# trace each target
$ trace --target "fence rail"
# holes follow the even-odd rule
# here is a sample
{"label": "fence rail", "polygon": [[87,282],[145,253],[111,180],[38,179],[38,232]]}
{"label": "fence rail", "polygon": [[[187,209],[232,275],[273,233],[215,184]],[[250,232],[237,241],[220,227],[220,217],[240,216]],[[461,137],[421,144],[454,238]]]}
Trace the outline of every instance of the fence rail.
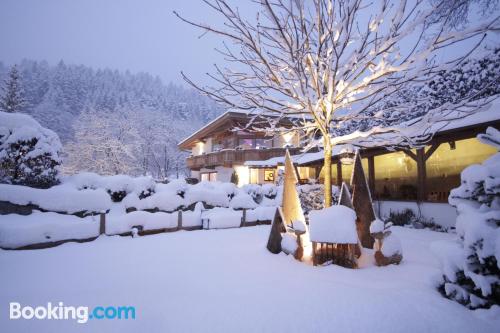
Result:
{"label": "fence rail", "polygon": [[[178,210],[177,226],[168,228],[146,229],[141,225],[135,225],[131,227],[129,231],[119,233],[107,232],[106,229],[107,212],[95,213],[89,213],[89,215],[99,215],[99,232],[93,237],[81,238],[73,238],[61,240],[42,242],[25,245],[17,247],[6,247],[0,246],[1,249],[8,250],[27,250],[42,249],[54,247],[70,242],[75,242],[79,243],[90,242],[103,235],[108,236],[113,236],[117,235],[126,237],[127,236],[134,236],[135,233],[140,236],[144,236],[162,233],[166,233],[180,231],[185,231],[204,230],[204,225],[202,221],[201,225],[189,226],[183,225],[183,210]],[[38,208],[31,205],[26,206],[10,204],[11,205],[0,205],[0,215],[11,214],[18,214],[21,212],[25,215],[31,214],[33,210]],[[247,216],[246,209],[242,209],[242,214],[241,223],[237,226],[220,228],[224,229],[248,227],[260,225],[267,225],[271,224],[271,220],[246,221]],[[75,215],[82,217],[80,214],[63,214],[66,215]],[[218,228],[209,228],[213,230]]]}

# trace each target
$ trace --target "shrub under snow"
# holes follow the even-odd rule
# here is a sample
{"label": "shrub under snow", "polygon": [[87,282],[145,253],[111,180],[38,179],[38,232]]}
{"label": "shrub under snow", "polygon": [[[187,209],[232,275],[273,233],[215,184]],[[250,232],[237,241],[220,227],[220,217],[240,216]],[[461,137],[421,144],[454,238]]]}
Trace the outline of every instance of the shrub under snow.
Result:
{"label": "shrub under snow", "polygon": [[[444,295],[471,308],[488,308],[495,304],[500,305],[500,153],[497,153],[479,165],[473,165],[465,169],[461,175],[461,185],[450,193],[449,203],[457,207],[458,215],[456,223],[456,228],[459,238],[456,243],[436,244],[435,250],[442,258],[444,266],[444,281],[440,288]],[[477,136],[479,140],[500,149],[500,132],[493,128],[488,128],[487,134]]]}
{"label": "shrub under snow", "polygon": [[57,167],[61,162],[59,154],[61,150],[61,143],[57,134],[50,130],[43,127],[31,117],[24,114],[0,112],[0,182],[4,183],[25,185],[34,187],[45,188],[49,187],[57,182],[57,178],[58,172]]}

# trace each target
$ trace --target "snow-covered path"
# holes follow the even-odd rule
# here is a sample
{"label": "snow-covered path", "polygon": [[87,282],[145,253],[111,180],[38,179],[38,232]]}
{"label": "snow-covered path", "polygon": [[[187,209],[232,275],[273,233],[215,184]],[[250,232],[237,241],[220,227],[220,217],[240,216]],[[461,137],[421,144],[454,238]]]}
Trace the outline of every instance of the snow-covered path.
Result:
{"label": "snow-covered path", "polygon": [[[265,248],[269,226],[251,228],[170,233],[138,238],[102,237],[92,243],[78,244],[70,243],[51,249],[32,251],[0,251],[0,327],[2,332],[67,332],[71,331],[162,332],[435,332],[494,332],[498,332],[499,322],[479,318],[478,314],[440,296],[433,286],[439,275],[438,262],[429,250],[430,242],[449,238],[453,235],[422,230],[392,228],[403,242],[404,259],[401,265],[382,268],[375,267],[366,259],[363,268],[354,271],[336,266],[315,267],[297,262],[290,257],[270,254]],[[130,305],[136,307],[136,320],[90,320],[85,324],[79,324],[72,320],[8,320],[8,304],[15,301],[32,306],[63,301],[65,305],[86,306]]]}

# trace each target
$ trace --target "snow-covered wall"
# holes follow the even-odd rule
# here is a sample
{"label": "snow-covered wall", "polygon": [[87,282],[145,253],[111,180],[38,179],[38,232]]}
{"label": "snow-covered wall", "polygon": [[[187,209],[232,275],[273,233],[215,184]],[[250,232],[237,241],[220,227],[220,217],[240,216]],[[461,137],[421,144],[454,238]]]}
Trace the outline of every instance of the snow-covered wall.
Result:
{"label": "snow-covered wall", "polygon": [[457,213],[455,208],[447,203],[440,203],[422,202],[418,203],[414,201],[374,201],[374,207],[378,216],[382,218],[387,218],[392,210],[393,212],[397,211],[400,212],[408,208],[414,212],[417,217],[420,211],[422,217],[428,220],[433,219],[433,222],[446,228],[453,227],[455,224]]}

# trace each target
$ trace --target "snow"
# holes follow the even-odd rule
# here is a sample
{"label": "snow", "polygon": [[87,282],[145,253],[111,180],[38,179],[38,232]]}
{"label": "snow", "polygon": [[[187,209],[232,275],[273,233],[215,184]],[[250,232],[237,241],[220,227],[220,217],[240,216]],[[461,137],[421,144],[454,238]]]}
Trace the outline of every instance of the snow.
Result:
{"label": "snow", "polygon": [[178,213],[167,213],[161,212],[151,213],[144,211],[136,211],[129,213],[116,215],[112,214],[108,214],[106,220],[106,234],[112,235],[130,232],[134,226],[142,226],[144,230],[152,230],[166,228],[176,228],[178,225]]}
{"label": "snow", "polygon": [[283,251],[287,254],[294,254],[298,247],[296,238],[292,235],[288,233],[286,233],[282,235],[282,237],[281,246]]}
{"label": "snow", "polygon": [[247,210],[246,215],[246,221],[248,222],[265,221],[272,221],[274,218],[276,211],[277,208],[274,206],[260,206],[254,209]]}
{"label": "snow", "polygon": [[358,238],[356,228],[356,215],[353,209],[340,205],[336,205],[320,210],[314,210],[309,213],[309,224],[310,240],[316,242],[323,242],[345,244],[355,244],[358,242]]}
{"label": "snow", "polygon": [[65,212],[70,214],[82,211],[97,212],[109,209],[111,205],[111,200],[108,194],[102,189],[92,189],[78,190],[70,186],[64,185],[59,185],[46,189],[39,189],[25,186],[17,185],[0,184],[0,201],[6,201],[20,205],[34,204],[45,210],[60,212]]}
{"label": "snow", "polygon": [[402,254],[402,247],[401,242],[398,237],[390,233],[390,235],[384,238],[381,250],[382,254],[386,257],[388,257],[399,254]]}
{"label": "snow", "polygon": [[229,206],[232,208],[237,209],[252,209],[257,207],[257,205],[253,199],[249,194],[242,192],[241,192],[232,198],[232,199]]}
{"label": "snow", "polygon": [[292,222],[292,228],[297,231],[303,231],[303,232],[307,231],[307,227],[304,221],[298,220],[296,220]]}
{"label": "snow", "polygon": [[4,215],[0,215],[0,247],[7,248],[15,248],[40,243],[71,239],[85,239],[99,236],[99,216],[90,216],[83,218],[70,215],[64,215],[51,212],[46,212],[34,211],[31,215],[25,216],[14,214]]}
{"label": "snow", "polygon": [[87,172],[83,172],[69,176],[63,178],[63,183],[69,185],[73,186],[78,189],[90,188],[94,189],[101,188],[114,192],[124,191],[127,193],[133,193],[140,194],[155,188],[155,182],[153,178],[148,176],[133,177],[125,175],[102,176],[95,173]]}
{"label": "snow", "polygon": [[384,223],[382,220],[378,219],[377,219],[373,221],[372,222],[370,225],[370,233],[372,234],[376,233],[380,233],[384,231]]}
{"label": "snow", "polygon": [[62,149],[61,143],[56,133],[48,129],[43,127],[34,119],[28,115],[19,113],[9,113],[0,111],[0,151],[5,150],[10,144],[22,141],[29,141],[36,137],[38,141],[34,148],[29,152],[29,156],[25,157],[34,157],[45,154],[48,154],[52,156],[58,156],[58,152]]}
{"label": "snow", "polygon": [[215,207],[215,208],[208,210],[202,212],[201,216],[202,220],[209,220],[209,229],[214,229],[227,228],[238,227],[241,225],[242,217],[242,211],[237,211],[230,208]]}
{"label": "snow", "polygon": [[228,183],[213,182],[203,181],[195,185],[189,186],[185,193],[185,197],[186,205],[189,205],[193,203],[202,201],[212,206],[229,207],[229,195],[233,189],[234,184],[227,186],[222,186],[222,184],[226,184]]}
{"label": "snow", "polygon": [[[439,263],[428,247],[435,241],[452,240],[454,235],[423,230],[393,227],[393,233],[402,240],[405,259],[399,266],[375,267],[372,258],[363,256],[358,270],[352,270],[333,265],[316,267],[299,262],[288,256],[271,254],[265,248],[270,226],[259,226],[250,228],[168,233],[135,238],[101,236],[94,242],[78,244],[70,243],[55,248],[35,251],[0,251],[0,267],[8,267],[2,273],[0,295],[2,311],[7,313],[8,301],[17,301],[24,305],[35,306],[62,301],[67,305],[94,307],[98,305],[130,305],[136,307],[136,320],[91,320],[83,325],[71,320],[9,320],[8,315],[0,316],[0,326],[4,332],[99,332],[108,331],[131,332],[152,332],[160,330],[172,332],[331,332],[333,327],[338,332],[497,332],[500,324],[498,309],[471,311],[442,297],[435,289],[435,281],[440,275]],[[273,301],[267,303],[270,295]]]}

